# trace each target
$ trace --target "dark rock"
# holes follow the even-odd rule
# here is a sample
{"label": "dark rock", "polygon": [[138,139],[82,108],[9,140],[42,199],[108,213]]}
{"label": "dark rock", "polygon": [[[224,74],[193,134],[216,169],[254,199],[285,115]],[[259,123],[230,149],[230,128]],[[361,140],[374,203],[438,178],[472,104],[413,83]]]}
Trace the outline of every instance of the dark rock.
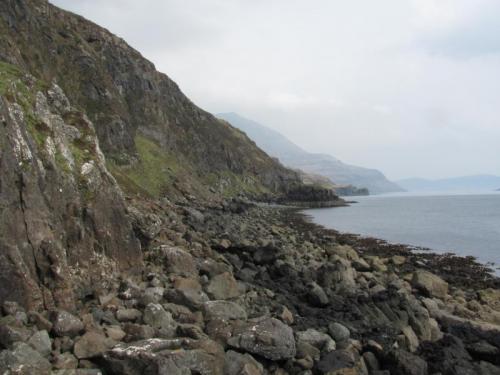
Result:
{"label": "dark rock", "polygon": [[221,274],[214,276],[210,281],[206,288],[207,294],[213,299],[218,300],[222,300],[234,298],[238,297],[241,293],[239,289],[237,281],[234,278],[230,272],[226,272]]}
{"label": "dark rock", "polygon": [[363,361],[358,354],[350,351],[342,350],[337,350],[329,353],[319,361],[316,367],[320,374],[336,375],[347,374],[359,375],[366,374],[367,371]]}
{"label": "dark rock", "polygon": [[141,318],[142,316],[142,312],[136,309],[118,309],[116,313],[116,319],[120,322],[132,322],[137,320]]}
{"label": "dark rock", "polygon": [[26,328],[22,326],[18,326],[13,316],[8,316],[0,319],[0,348],[9,348],[16,342],[24,342],[28,340],[32,333]]}
{"label": "dark rock", "polygon": [[62,311],[56,311],[51,313],[50,318],[53,325],[53,331],[55,335],[60,336],[68,336],[73,337],[79,334],[85,328],[81,320],[68,312],[60,310]]}
{"label": "dark rock", "polygon": [[43,356],[47,358],[50,354],[52,350],[52,343],[47,331],[43,330],[44,331],[39,331],[33,334],[27,342],[29,345]]}
{"label": "dark rock", "polygon": [[72,354],[68,352],[65,352],[60,354],[56,354],[53,360],[53,366],[54,368],[59,370],[66,369],[76,369],[78,365],[78,359]]}
{"label": "dark rock", "polygon": [[227,301],[208,301],[203,304],[203,309],[206,320],[218,319],[229,320],[236,320],[234,319],[247,320],[247,315],[245,309],[238,304],[233,302]]}
{"label": "dark rock", "polygon": [[164,260],[164,264],[167,271],[169,273],[186,276],[195,275],[198,273],[196,267],[195,261],[191,255],[185,251],[177,247],[161,246],[160,248],[160,252]]}
{"label": "dark rock", "polygon": [[74,349],[74,355],[79,359],[88,359],[93,358],[103,353],[114,346],[116,344],[115,341],[108,338],[100,333],[91,331],[86,333],[75,342]]}
{"label": "dark rock", "polygon": [[0,352],[0,374],[9,374],[30,375],[34,374],[45,375],[49,375],[51,372],[51,365],[48,360],[43,357],[43,356],[28,345],[24,343],[15,343],[11,350],[4,350]]}
{"label": "dark rock", "polygon": [[228,340],[228,344],[232,347],[258,355],[271,360],[279,360],[293,358],[296,353],[295,339],[291,328],[278,320],[273,318],[267,318],[262,320],[250,322],[239,327],[236,327],[233,333],[233,337]]}
{"label": "dark rock", "polygon": [[350,332],[348,328],[339,323],[335,322],[330,324],[329,324],[328,328],[330,334],[334,340],[338,342],[342,342],[347,341],[350,337]]}
{"label": "dark rock", "polygon": [[53,326],[51,322],[38,312],[32,311],[30,311],[28,315],[28,319],[32,324],[36,325],[39,330],[45,330],[49,333],[51,331]]}
{"label": "dark rock", "polygon": [[328,305],[329,301],[328,297],[322,287],[317,284],[313,282],[313,283],[309,284],[308,299],[312,305],[321,307],[324,306]]}
{"label": "dark rock", "polygon": [[123,328],[127,335],[125,338],[125,341],[129,342],[147,339],[149,339],[155,336],[155,329],[147,325],[143,325],[130,323],[126,323]]}
{"label": "dark rock", "polygon": [[209,341],[184,339],[180,338],[172,340],[154,339],[146,340],[127,345],[121,344],[106,353],[100,361],[103,368],[111,374],[148,375],[164,374],[175,375],[187,375],[194,373],[202,375],[222,374],[224,360],[222,348],[213,342]]}
{"label": "dark rock", "polygon": [[196,289],[191,288],[187,289],[175,289],[167,290],[165,294],[165,298],[170,302],[180,305],[186,306],[192,309],[196,310],[201,309],[202,305],[209,300],[208,296],[202,291]]}
{"label": "dark rock", "polygon": [[149,325],[154,328],[172,333],[175,331],[175,322],[172,317],[171,313],[166,311],[160,304],[149,304],[144,311],[143,319],[144,323]]}
{"label": "dark rock", "polygon": [[327,334],[311,328],[310,328],[305,331],[301,331],[296,333],[296,337],[298,342],[303,342],[311,345],[317,348],[326,352],[330,352],[336,350],[336,344],[334,340]]}
{"label": "dark rock", "polygon": [[237,352],[231,350],[226,352],[225,356],[224,375],[260,375],[264,374],[264,370],[262,365],[254,359],[251,355],[247,354],[241,354]]}
{"label": "dark rock", "polygon": [[447,283],[439,277],[427,271],[421,270],[417,270],[413,275],[412,281],[412,285],[416,288],[420,290],[428,296],[431,296],[443,299],[445,298],[448,292],[448,283]]}
{"label": "dark rock", "polygon": [[5,301],[4,303],[3,301],[2,307],[3,313],[6,315],[10,315],[14,316],[18,311],[22,311],[22,310],[18,303],[14,301]]}
{"label": "dark rock", "polygon": [[427,362],[423,359],[402,349],[397,349],[390,352],[388,358],[388,362],[391,373],[399,374],[416,375],[428,375],[428,367]]}

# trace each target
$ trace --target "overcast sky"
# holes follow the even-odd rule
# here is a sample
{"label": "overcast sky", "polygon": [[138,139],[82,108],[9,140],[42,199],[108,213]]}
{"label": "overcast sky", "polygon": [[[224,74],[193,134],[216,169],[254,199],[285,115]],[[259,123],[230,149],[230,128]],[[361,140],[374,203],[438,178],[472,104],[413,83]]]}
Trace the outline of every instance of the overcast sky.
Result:
{"label": "overcast sky", "polygon": [[172,78],[195,103],[211,112],[236,112],[277,130],[308,151],[332,154],[345,162],[380,169],[393,179],[417,176],[434,178],[481,173],[500,174],[500,4],[497,0],[157,0],[50,0],[55,4],[89,18],[123,38]]}

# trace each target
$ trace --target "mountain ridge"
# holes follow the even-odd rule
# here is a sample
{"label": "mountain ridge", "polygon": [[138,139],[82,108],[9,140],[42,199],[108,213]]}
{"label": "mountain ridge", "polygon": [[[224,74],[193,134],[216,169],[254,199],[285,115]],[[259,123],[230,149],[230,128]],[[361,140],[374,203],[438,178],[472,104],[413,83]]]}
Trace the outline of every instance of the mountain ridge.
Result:
{"label": "mountain ridge", "polygon": [[304,150],[289,140],[280,133],[254,121],[243,117],[233,112],[218,113],[217,116],[225,120],[244,131],[265,151],[269,154],[277,158],[284,164],[290,167],[300,169],[306,172],[322,175],[332,180],[335,184],[344,185],[351,185],[361,188],[368,188],[369,192],[374,194],[381,193],[403,191],[403,189],[387,179],[380,171],[372,169],[354,166],[344,163],[331,155],[319,153],[310,153]]}

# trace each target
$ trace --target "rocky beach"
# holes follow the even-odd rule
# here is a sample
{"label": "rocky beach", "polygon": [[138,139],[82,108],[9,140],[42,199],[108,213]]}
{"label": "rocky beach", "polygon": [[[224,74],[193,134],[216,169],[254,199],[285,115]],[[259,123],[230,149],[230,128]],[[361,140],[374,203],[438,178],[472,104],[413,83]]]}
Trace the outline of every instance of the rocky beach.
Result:
{"label": "rocky beach", "polygon": [[4,301],[1,323],[1,341],[0,368],[11,373],[68,374],[368,374],[498,374],[500,343],[500,281],[471,259],[414,252],[402,246],[335,232],[309,223],[296,209],[259,206],[244,200],[229,200],[207,205],[192,200],[176,203],[147,201],[130,198],[127,202],[134,229],[144,244],[145,265],[135,277],[112,272],[98,282],[77,289],[77,304],[74,310],[27,311],[15,303]]}

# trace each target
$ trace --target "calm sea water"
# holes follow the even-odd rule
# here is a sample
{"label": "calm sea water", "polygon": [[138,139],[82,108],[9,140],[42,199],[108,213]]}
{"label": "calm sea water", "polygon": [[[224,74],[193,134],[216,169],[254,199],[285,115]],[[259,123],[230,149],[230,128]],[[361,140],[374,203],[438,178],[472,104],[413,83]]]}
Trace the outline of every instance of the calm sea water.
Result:
{"label": "calm sea water", "polygon": [[348,207],[306,210],[305,213],[309,215],[315,223],[343,232],[354,233],[383,239],[393,243],[399,243],[429,248],[437,252],[452,252],[458,255],[472,255],[483,263],[494,263],[496,269],[500,264],[500,194],[492,193],[485,194],[412,196],[407,194],[373,196],[367,197],[347,197],[358,202]]}

